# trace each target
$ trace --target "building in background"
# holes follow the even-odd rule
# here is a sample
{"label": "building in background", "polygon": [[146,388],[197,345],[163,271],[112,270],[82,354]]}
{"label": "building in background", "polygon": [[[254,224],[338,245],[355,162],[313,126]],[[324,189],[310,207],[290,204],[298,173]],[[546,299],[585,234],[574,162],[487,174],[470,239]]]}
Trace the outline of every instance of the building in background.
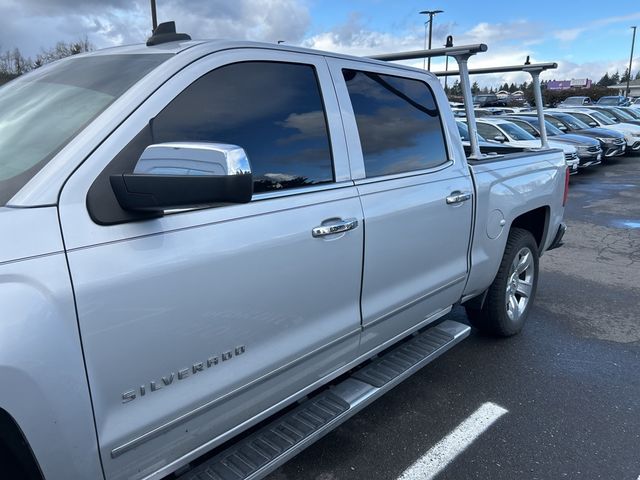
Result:
{"label": "building in background", "polygon": [[592,84],[592,79],[583,79],[559,80],[553,80],[545,82],[545,85],[548,90],[565,90],[573,88],[580,89],[591,88]]}
{"label": "building in background", "polygon": [[[630,93],[630,97],[636,97],[640,96],[640,79],[636,79],[629,82]],[[619,95],[625,96],[627,86],[626,81],[621,83],[613,85],[606,87],[614,91]],[[611,93],[614,94],[614,92]]]}

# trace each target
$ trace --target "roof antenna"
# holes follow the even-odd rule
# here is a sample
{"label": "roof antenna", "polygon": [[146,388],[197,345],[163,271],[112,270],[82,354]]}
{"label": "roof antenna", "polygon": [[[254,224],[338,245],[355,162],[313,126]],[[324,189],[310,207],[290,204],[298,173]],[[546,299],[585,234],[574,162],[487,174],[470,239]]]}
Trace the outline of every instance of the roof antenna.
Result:
{"label": "roof antenna", "polygon": [[160,24],[155,28],[151,37],[150,36],[145,45],[150,46],[171,42],[185,40],[192,40],[189,35],[182,33],[176,33],[175,21],[170,21],[168,22],[164,22]]}
{"label": "roof antenna", "polygon": [[152,25],[152,33],[157,27],[157,17],[156,0],[151,0],[151,5]]}
{"label": "roof antenna", "polygon": [[524,65],[529,65],[531,64],[530,60],[530,56],[528,55],[527,55]]}
{"label": "roof antenna", "polygon": [[452,35],[448,35],[446,39],[446,42],[445,47],[449,48],[453,47],[453,39]]}

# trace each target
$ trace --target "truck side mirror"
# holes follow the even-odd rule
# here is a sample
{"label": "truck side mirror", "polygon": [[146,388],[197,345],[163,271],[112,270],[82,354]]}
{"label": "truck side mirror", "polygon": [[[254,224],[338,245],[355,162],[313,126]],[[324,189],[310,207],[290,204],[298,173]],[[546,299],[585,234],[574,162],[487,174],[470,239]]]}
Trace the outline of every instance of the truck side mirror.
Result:
{"label": "truck side mirror", "polygon": [[243,148],[233,145],[213,143],[176,142],[151,145],[145,149],[135,167],[133,172],[111,175],[110,182],[118,201],[123,209],[133,211],[160,212],[171,209],[204,207],[222,203],[247,203],[251,201],[253,190],[253,180],[249,161]]}

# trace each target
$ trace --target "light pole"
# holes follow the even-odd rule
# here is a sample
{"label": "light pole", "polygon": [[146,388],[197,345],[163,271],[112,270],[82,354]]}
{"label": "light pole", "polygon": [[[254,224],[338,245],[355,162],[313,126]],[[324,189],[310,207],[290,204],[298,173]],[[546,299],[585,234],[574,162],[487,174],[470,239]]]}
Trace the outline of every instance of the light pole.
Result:
{"label": "light pole", "polygon": [[636,31],[637,26],[632,26],[633,31],[633,35],[631,49],[630,59],[627,79],[626,94],[626,95],[627,100],[630,94],[630,85],[631,73],[633,57],[634,48]]}
{"label": "light pole", "polygon": [[[439,13],[443,13],[443,10],[427,10],[419,12],[419,14],[429,15],[429,20],[425,24],[425,51],[427,48],[427,32],[426,28],[428,22],[429,25],[428,38],[428,49],[431,50],[432,36],[433,17]],[[430,70],[431,57],[428,60],[428,70]],[[425,69],[424,60],[423,58],[423,69]]]}
{"label": "light pole", "polygon": [[152,26],[152,32],[153,30],[154,32],[157,27],[157,17],[156,6],[156,2],[155,0],[151,0],[151,6]]}

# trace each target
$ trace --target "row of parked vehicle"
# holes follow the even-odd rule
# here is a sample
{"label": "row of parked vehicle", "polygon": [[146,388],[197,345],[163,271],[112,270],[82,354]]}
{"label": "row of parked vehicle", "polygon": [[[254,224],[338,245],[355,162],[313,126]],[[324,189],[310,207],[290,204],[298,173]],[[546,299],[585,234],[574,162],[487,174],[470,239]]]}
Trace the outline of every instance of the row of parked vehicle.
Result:
{"label": "row of parked vehicle", "polygon": [[[629,107],[594,106],[588,107],[578,106],[548,109],[544,110],[546,130],[550,146],[564,150],[565,159],[573,175],[581,169],[601,164],[603,160],[640,151],[640,109]],[[481,152],[488,154],[503,154],[517,151],[540,149],[540,123],[536,112],[525,109],[479,109],[477,113],[477,127]],[[459,118],[457,123],[465,148],[469,148],[469,136],[465,118]]]}
{"label": "row of parked vehicle", "polygon": [[615,95],[611,96],[605,96],[601,97],[594,103],[589,96],[573,96],[569,97],[559,104],[560,107],[578,106],[590,106],[594,105],[601,106],[616,106],[625,107],[632,106],[630,107],[640,108],[640,97],[631,98],[620,95]]}

